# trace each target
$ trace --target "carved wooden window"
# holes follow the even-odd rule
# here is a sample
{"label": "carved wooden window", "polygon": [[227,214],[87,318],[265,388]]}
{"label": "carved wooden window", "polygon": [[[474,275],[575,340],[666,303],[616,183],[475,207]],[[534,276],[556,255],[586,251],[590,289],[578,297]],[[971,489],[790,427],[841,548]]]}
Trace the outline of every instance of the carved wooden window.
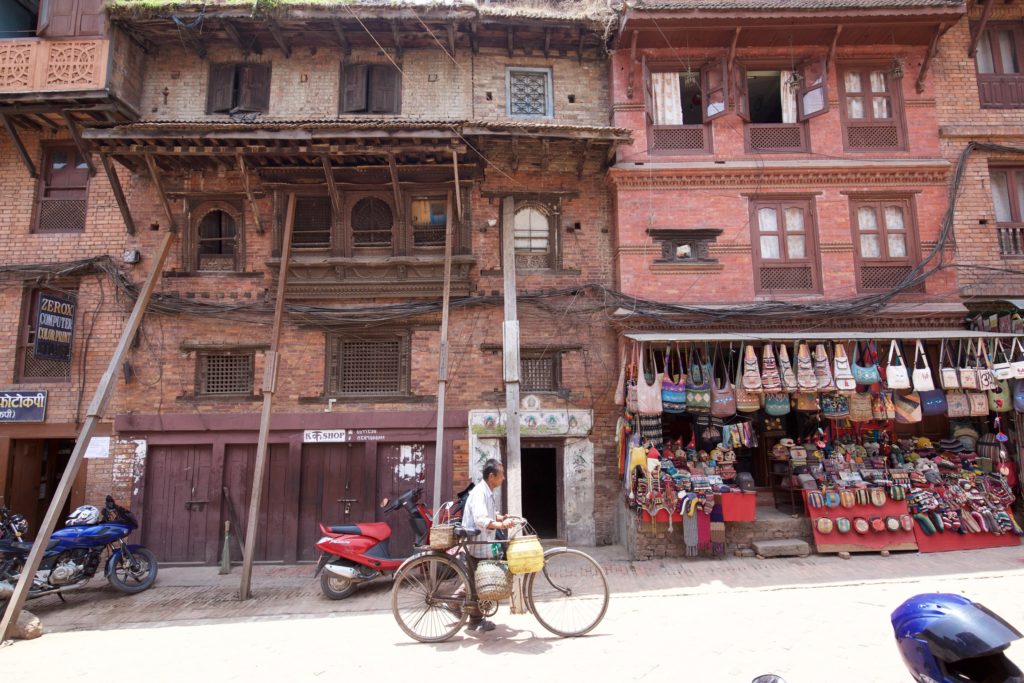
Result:
{"label": "carved wooden window", "polygon": [[35,213],[34,232],[63,232],[82,231],[85,226],[89,178],[88,167],[85,160],[75,146],[60,145],[47,147],[44,153],[44,167],[38,183],[38,195]]}
{"label": "carved wooden window", "polygon": [[528,270],[554,268],[557,264],[557,232],[555,228],[557,221],[557,214],[552,207],[540,202],[529,201],[517,204],[514,215],[514,241],[516,261],[516,267]]}
{"label": "carved wooden window", "polygon": [[197,256],[197,266],[199,271],[229,271],[236,270],[238,266],[238,233],[235,217],[225,210],[213,209],[206,213],[199,222],[196,236]]}
{"label": "carved wooden window", "polygon": [[104,36],[106,29],[106,23],[104,15],[104,0],[47,0],[40,6],[43,11],[38,28],[38,35],[50,38],[65,37],[95,37]]}
{"label": "carved wooden window", "polygon": [[707,153],[711,151],[711,133],[705,122],[706,118],[702,106],[702,73],[700,69],[695,70],[679,71],[677,63],[667,67],[649,68],[645,58],[642,65],[649,136],[649,147],[652,152],[670,152],[674,154]]}
{"label": "carved wooden window", "polygon": [[413,245],[417,247],[444,246],[447,221],[447,208],[448,200],[447,195],[435,195],[433,196],[415,196],[411,199],[410,208],[410,215],[413,234]]}
{"label": "carved wooden window", "polygon": [[507,115],[515,117],[553,117],[552,78],[551,70],[546,68],[509,68],[507,72],[506,89]]}
{"label": "carved wooden window", "polygon": [[196,395],[208,396],[252,395],[254,382],[254,353],[250,351],[230,351],[226,352],[197,352],[196,375]]}
{"label": "carved wooden window", "polygon": [[856,252],[858,257],[857,278],[859,290],[889,290],[899,285],[912,269],[916,250],[916,228],[912,208],[907,198],[887,198],[883,199],[851,199],[850,206]]}
{"label": "carved wooden window", "polygon": [[905,141],[900,80],[893,78],[888,66],[846,66],[838,69],[844,141],[846,151],[885,151],[905,148]]}
{"label": "carved wooden window", "polygon": [[815,231],[810,200],[801,198],[785,199],[757,199],[751,203],[751,226],[754,243],[755,289],[759,292],[810,292],[820,290],[820,278],[817,266],[817,251]]}
{"label": "carved wooden window", "polygon": [[292,238],[292,248],[330,248],[333,218],[330,197],[296,197],[296,204]]}
{"label": "carved wooden window", "polygon": [[339,106],[340,113],[362,113],[399,114],[401,110],[401,73],[391,65],[346,64],[342,66],[341,80],[342,85]]}
{"label": "carved wooden window", "polygon": [[410,378],[410,341],[407,335],[351,338],[328,336],[325,386],[327,395],[348,396],[400,396],[409,394]]}
{"label": "carved wooden window", "polygon": [[523,350],[520,360],[520,385],[521,391],[526,393],[555,392],[560,391],[562,378],[561,367],[561,354],[557,352],[545,352]]}
{"label": "carved wooden window", "polygon": [[392,209],[384,200],[374,197],[364,197],[356,202],[351,211],[351,220],[352,242],[354,247],[390,247],[392,243],[393,229],[394,222]]}
{"label": "carved wooden window", "polygon": [[253,63],[233,64],[218,63],[210,65],[208,88],[207,113],[264,113],[269,112],[271,68],[270,63]]}
{"label": "carved wooden window", "polygon": [[655,262],[664,263],[715,263],[716,259],[710,255],[710,247],[721,233],[721,229],[705,228],[707,229],[651,229],[647,231],[651,238],[661,243],[661,257]]}
{"label": "carved wooden window", "polygon": [[983,108],[1024,108],[1024,75],[1021,68],[1024,63],[1024,29],[1018,24],[990,24],[979,37],[975,59],[979,89],[980,103]]}
{"label": "carved wooden window", "polygon": [[990,171],[990,176],[1000,255],[1012,257],[1024,257],[1024,167],[992,167]]}
{"label": "carved wooden window", "polygon": [[16,352],[16,374],[14,382],[67,382],[71,380],[71,360],[60,360],[35,356],[36,327],[39,309],[39,294],[48,293],[62,299],[77,299],[77,292],[73,290],[49,290],[41,288],[27,290],[22,308],[22,323],[19,331]]}
{"label": "carved wooden window", "polygon": [[736,93],[736,109],[739,116],[746,121],[745,136],[747,150],[751,152],[792,152],[807,151],[809,147],[806,120],[827,112],[827,97],[825,91],[825,68],[823,59],[809,62],[794,70],[788,69],[735,66],[733,75]]}

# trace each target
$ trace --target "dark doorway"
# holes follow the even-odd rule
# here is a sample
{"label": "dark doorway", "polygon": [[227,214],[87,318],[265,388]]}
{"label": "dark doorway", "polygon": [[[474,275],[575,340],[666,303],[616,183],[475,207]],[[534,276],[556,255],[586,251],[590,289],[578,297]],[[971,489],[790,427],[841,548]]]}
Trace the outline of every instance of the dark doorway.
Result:
{"label": "dark doorway", "polygon": [[558,538],[558,481],[557,450],[553,447],[531,447],[521,449],[522,477],[522,499],[523,513],[541,538]]}
{"label": "dark doorway", "polygon": [[[8,467],[7,490],[0,492],[12,512],[24,515],[29,525],[29,536],[33,538],[43,519],[66,467],[75,444],[74,440],[58,439],[31,439],[13,441]],[[57,528],[61,528],[70,508],[70,498],[65,503],[58,521]]]}

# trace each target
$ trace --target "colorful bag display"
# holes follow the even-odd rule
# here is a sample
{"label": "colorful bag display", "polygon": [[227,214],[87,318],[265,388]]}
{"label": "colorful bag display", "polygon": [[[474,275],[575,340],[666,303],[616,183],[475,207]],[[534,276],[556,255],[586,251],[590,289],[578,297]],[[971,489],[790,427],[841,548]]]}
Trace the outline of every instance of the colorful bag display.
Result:
{"label": "colorful bag display", "polygon": [[743,366],[742,383],[744,388],[749,391],[757,392],[761,392],[763,388],[760,370],[758,364],[757,355],[753,346],[747,345],[743,359]]}
{"label": "colorful bag display", "polygon": [[850,416],[849,402],[845,394],[837,392],[829,392],[820,395],[821,412],[824,417],[831,419],[842,419]]}
{"label": "colorful bag display", "polygon": [[761,394],[746,390],[742,385],[742,360],[744,356],[744,349],[741,348],[739,359],[737,364],[734,385],[734,391],[737,411],[747,413],[758,412],[761,408]]}
{"label": "colorful bag display", "polygon": [[910,389],[911,385],[909,373],[900,345],[899,341],[895,339],[891,341],[886,370],[886,386],[890,389]]}
{"label": "colorful bag display", "polygon": [[818,384],[814,371],[814,367],[809,346],[807,343],[800,343],[798,347],[796,376],[798,389],[803,392],[812,392],[817,390]]}
{"label": "colorful bag display", "polygon": [[918,392],[921,403],[922,416],[942,415],[947,413],[948,405],[945,392],[940,389],[932,389]]}
{"label": "colorful bag display", "polygon": [[626,383],[627,375],[626,371],[627,363],[627,352],[625,344],[621,348],[620,354],[619,375],[614,396],[614,403],[621,406],[626,404]]}
{"label": "colorful bag display", "polygon": [[946,393],[947,409],[947,415],[951,418],[961,418],[970,416],[970,403],[966,394],[959,391],[950,391]]}
{"label": "colorful bag display", "polygon": [[761,377],[763,390],[766,392],[778,392],[781,388],[781,377],[775,356],[772,344],[767,341],[762,348],[762,373]]}
{"label": "colorful bag display", "polygon": [[[856,384],[866,386],[876,384],[881,382],[881,378],[878,370],[877,363],[872,345],[872,342],[866,342],[864,349],[862,358],[859,343],[855,341],[853,355],[853,362],[851,366],[851,371],[854,377]],[[858,364],[858,360],[864,364]]]}
{"label": "colorful bag display", "polygon": [[915,391],[920,392],[933,391],[935,387],[931,370],[923,345],[920,340],[916,340],[915,346],[913,372],[913,387]]}
{"label": "colorful bag display", "polygon": [[833,375],[835,382],[836,388],[841,391],[855,391],[857,383],[852,373],[849,359],[845,347],[841,342],[834,345],[833,358]]}
{"label": "colorful bag display", "polygon": [[[663,373],[659,373],[653,356],[653,350],[649,347],[640,351],[637,381],[637,392],[639,413],[643,415],[656,415],[662,412],[661,389],[663,381]],[[653,381],[648,382],[645,367],[645,361],[649,362]]]}
{"label": "colorful bag display", "polygon": [[875,420],[884,421],[895,419],[896,415],[896,411],[892,396],[894,392],[884,390],[872,398],[872,414]]}
{"label": "colorful bag display", "polygon": [[892,399],[895,407],[895,420],[899,423],[910,424],[920,422],[922,419],[921,399],[917,392],[912,391],[904,394],[896,393],[895,392]]}
{"label": "colorful bag display", "polygon": [[978,371],[978,388],[983,391],[992,391],[996,386],[996,379],[992,369],[992,364],[988,354],[984,339],[979,339],[977,343]]}
{"label": "colorful bag display", "polygon": [[940,371],[940,383],[943,389],[950,391],[955,390],[960,388],[959,377],[957,368],[951,356],[946,340],[942,340],[940,347],[939,359]]}
{"label": "colorful bag display", "polygon": [[724,384],[719,387],[716,373],[712,371],[711,396],[711,416],[722,418],[732,417],[737,411],[735,394],[724,361],[716,350],[716,364],[721,367]]}
{"label": "colorful bag display", "polygon": [[961,344],[961,349],[958,349],[958,360],[959,382],[962,389],[969,390],[974,390],[978,388],[978,377],[976,356],[974,354],[974,346],[972,341],[968,341],[966,352],[961,358],[962,341]]}
{"label": "colorful bag display", "polygon": [[852,422],[868,422],[874,419],[872,409],[872,403],[873,397],[870,392],[853,393],[849,400],[849,417]]}
{"label": "colorful bag display", "polygon": [[698,414],[710,412],[711,403],[710,378],[706,366],[702,365],[699,350],[695,348],[690,354],[690,370],[687,376],[686,386],[687,394],[686,399],[688,412]]}
{"label": "colorful bag display", "polygon": [[836,387],[829,360],[824,344],[819,343],[816,346],[813,358],[813,367],[818,391],[823,392],[835,391]]}
{"label": "colorful bag display", "polygon": [[1007,380],[996,380],[996,389],[992,390],[988,392],[988,404],[990,412],[999,413],[1009,412],[1013,409],[1013,398],[1010,392]]}
{"label": "colorful bag display", "polygon": [[994,375],[997,380],[1006,380],[1014,378],[1015,374],[1011,364],[1009,356],[1002,344],[1001,340],[997,338],[993,348],[993,359],[992,370]]}
{"label": "colorful bag display", "polygon": [[1013,381],[1013,407],[1016,412],[1024,413],[1024,380],[1018,379]]}
{"label": "colorful bag display", "polygon": [[970,416],[975,417],[983,417],[988,415],[989,409],[988,399],[986,393],[976,392],[968,392],[967,396],[970,406]]}
{"label": "colorful bag display", "polygon": [[808,392],[799,392],[795,394],[796,404],[797,411],[812,412],[817,412],[821,410],[821,405],[818,393]]}
{"label": "colorful bag display", "polygon": [[786,393],[770,393],[765,395],[765,401],[764,410],[767,415],[774,416],[783,416],[789,414],[791,410],[790,395]]}
{"label": "colorful bag display", "polygon": [[780,344],[777,357],[782,386],[782,391],[791,393],[798,390],[798,386],[795,371],[791,362],[786,344]]}
{"label": "colorful bag display", "polygon": [[1009,354],[1011,361],[1011,367],[1013,371],[1013,376],[1017,379],[1024,379],[1024,345],[1022,345],[1018,337],[1014,337],[1011,346]]}
{"label": "colorful bag display", "polygon": [[[665,370],[662,382],[662,404],[663,412],[676,414],[685,413],[687,408],[686,398],[687,392],[686,382],[687,378],[684,362],[679,347],[675,345],[666,351],[664,365]],[[675,373],[671,372],[672,368],[679,371]]]}
{"label": "colorful bag display", "polygon": [[639,412],[637,383],[635,374],[638,362],[638,344],[633,344],[632,359],[627,369],[626,374],[627,378],[626,383],[626,410],[634,415]]}

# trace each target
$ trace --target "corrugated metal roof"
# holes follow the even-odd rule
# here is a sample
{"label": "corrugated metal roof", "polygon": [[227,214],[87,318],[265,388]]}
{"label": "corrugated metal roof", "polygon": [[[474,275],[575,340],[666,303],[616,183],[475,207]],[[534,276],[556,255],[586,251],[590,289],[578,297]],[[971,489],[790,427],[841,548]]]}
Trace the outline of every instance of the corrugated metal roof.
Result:
{"label": "corrugated metal roof", "polygon": [[655,11],[676,10],[737,10],[752,11],[805,10],[809,11],[825,9],[836,10],[939,8],[953,8],[965,6],[964,0],[663,0],[637,0],[634,9]]}

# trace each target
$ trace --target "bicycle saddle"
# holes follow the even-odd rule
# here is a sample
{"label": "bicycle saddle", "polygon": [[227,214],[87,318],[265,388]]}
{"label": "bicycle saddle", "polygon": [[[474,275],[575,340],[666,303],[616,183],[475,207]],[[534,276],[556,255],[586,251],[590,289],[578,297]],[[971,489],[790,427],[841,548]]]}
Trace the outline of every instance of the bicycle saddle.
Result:
{"label": "bicycle saddle", "polygon": [[482,532],[478,529],[469,529],[465,527],[461,526],[457,526],[454,530],[455,536],[462,538],[471,538],[477,536]]}

